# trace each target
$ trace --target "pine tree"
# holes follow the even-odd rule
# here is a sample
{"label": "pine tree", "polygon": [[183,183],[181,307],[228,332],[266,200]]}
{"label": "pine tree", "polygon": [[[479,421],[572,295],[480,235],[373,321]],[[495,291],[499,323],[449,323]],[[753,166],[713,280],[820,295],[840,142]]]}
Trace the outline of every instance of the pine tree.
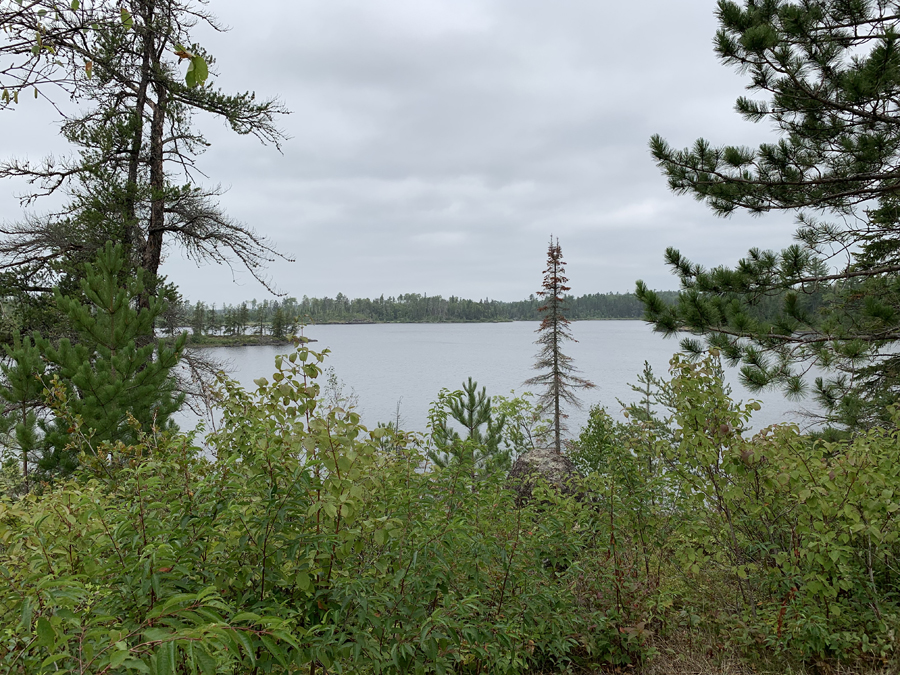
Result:
{"label": "pine tree", "polygon": [[565,315],[565,293],[571,289],[566,284],[565,265],[558,239],[554,242],[551,236],[542,288],[538,293],[544,302],[538,310],[542,317],[541,323],[537,331],[541,335],[535,343],[541,346],[533,369],[544,372],[524,382],[526,386],[536,385],[546,388],[538,400],[539,411],[551,414],[554,448],[557,454],[562,453],[562,434],[566,429],[565,420],[567,416],[562,409],[564,403],[581,406],[574,390],[595,387],[593,383],[576,375],[577,369],[573,366],[571,357],[562,353],[562,343],[567,340],[575,341]]}
{"label": "pine tree", "polygon": [[[164,309],[164,303],[151,296],[146,307],[136,307],[144,291],[143,273],[140,269],[135,277],[128,273],[121,246],[107,243],[93,264],[86,265],[81,289],[88,303],[56,293],[56,302],[70,320],[77,334],[75,342],[63,337],[56,346],[37,333],[33,341],[66,390],[68,411],[81,418],[83,430],[90,435],[92,444],[103,441],[136,442],[136,431],[129,416],[145,431],[170,428],[172,415],[180,406],[185,396],[177,393],[172,372],[183,350],[187,335],[183,333],[171,347],[151,340],[154,320]],[[69,473],[78,463],[70,447],[69,422],[58,417],[46,429],[46,454],[40,462],[41,469],[53,473]]]}
{"label": "pine tree", "polygon": [[[677,303],[669,305],[639,281],[637,292],[657,330],[671,335],[686,330],[706,337],[706,346],[695,339],[684,340],[682,348],[697,353],[709,346],[717,348],[733,366],[742,362],[742,382],[753,390],[778,385],[797,398],[809,392],[808,373],[823,369],[830,373],[815,380],[813,390],[829,422],[851,429],[891,423],[887,409],[900,395],[900,359],[896,347],[900,314],[900,200],[897,190],[900,161],[900,40],[897,2],[760,0],[719,1],[719,29],[714,44],[721,61],[750,76],[749,89],[762,96],[761,100],[739,97],[735,108],[746,120],[774,126],[778,138],[755,149],[738,146],[715,147],[701,138],[689,149],[675,150],[657,135],[650,147],[672,190],[705,201],[716,214],[786,210],[797,213],[796,244],[780,252],[753,249],[733,268],[704,269],[670,248],[665,260],[682,282]],[[763,309],[775,300],[775,312]]]}
{"label": "pine tree", "polygon": [[41,379],[45,371],[46,364],[41,357],[40,351],[29,336],[22,337],[16,332],[12,343],[4,346],[8,360],[0,366],[6,385],[0,389],[0,397],[6,404],[6,413],[0,422],[8,436],[6,444],[16,449],[21,465],[21,470],[25,489],[28,489],[30,473],[40,449],[40,437],[38,411],[41,407],[44,385]]}
{"label": "pine tree", "polygon": [[[454,392],[442,391],[436,404],[431,408],[430,421],[435,449],[428,452],[428,456],[437,466],[446,467],[454,463],[465,462],[472,465],[472,470],[481,469],[489,472],[508,469],[511,463],[511,452],[501,447],[503,428],[506,422],[505,414],[494,418],[491,398],[487,396],[485,386],[479,392],[477,383],[470,376],[461,389]],[[466,438],[450,426],[449,417],[461,425],[466,432]]]}
{"label": "pine tree", "polygon": [[245,333],[250,320],[250,311],[246,302],[242,302],[238,310],[238,325],[239,335],[243,336]]}

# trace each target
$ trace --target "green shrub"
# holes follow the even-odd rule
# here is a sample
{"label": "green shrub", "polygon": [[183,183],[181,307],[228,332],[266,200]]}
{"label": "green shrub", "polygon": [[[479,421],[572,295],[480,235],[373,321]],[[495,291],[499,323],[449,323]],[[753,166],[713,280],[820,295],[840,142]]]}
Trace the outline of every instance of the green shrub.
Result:
{"label": "green shrub", "polygon": [[896,515],[900,507],[900,441],[897,430],[874,430],[847,441],[829,443],[800,434],[794,425],[775,426],[750,437],[745,430],[756,403],[734,404],[724,383],[717,353],[695,362],[673,357],[671,381],[652,380],[668,413],[668,430],[654,414],[632,415],[626,423],[613,421],[603,410],[594,410],[574,449],[573,458],[581,467],[598,472],[594,501],[607,515],[623,563],[616,579],[616,593],[627,580],[632,588],[656,590],[633,597],[633,611],[657,630],[703,623],[745,646],[764,647],[801,658],[884,659],[894,652],[900,611]]}
{"label": "green shrub", "polygon": [[216,459],[212,460],[186,436],[144,435],[136,445],[105,445],[94,459],[84,456],[79,476],[17,501],[0,501],[0,620],[0,661],[8,673],[241,673],[344,672],[515,672],[603,660],[623,662],[642,650],[643,641],[621,630],[619,614],[587,595],[616,572],[603,562],[609,541],[593,506],[546,491],[532,506],[518,510],[500,475],[481,476],[475,485],[465,463],[432,472],[422,472],[423,457],[404,435],[394,435],[389,454],[379,450],[384,429],[367,430],[353,411],[319,409],[317,380],[323,356],[302,347],[277,361],[277,372],[250,395],[230,381],[222,385],[223,428],[208,439]]}

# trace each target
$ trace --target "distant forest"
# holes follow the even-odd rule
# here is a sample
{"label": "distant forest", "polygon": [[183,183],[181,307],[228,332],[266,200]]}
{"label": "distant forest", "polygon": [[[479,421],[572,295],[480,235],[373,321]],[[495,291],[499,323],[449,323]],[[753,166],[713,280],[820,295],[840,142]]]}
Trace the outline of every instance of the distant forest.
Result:
{"label": "distant forest", "polygon": [[[533,295],[521,301],[505,302],[490,299],[474,300],[455,297],[430,296],[414,293],[400,295],[396,297],[358,298],[352,299],[339,292],[336,297],[271,300],[243,302],[237,305],[182,302],[174,304],[163,318],[166,330],[171,334],[188,326],[195,335],[272,335],[278,337],[294,333],[301,324],[354,323],[371,323],[394,322],[398,323],[481,322],[524,320],[537,320],[541,299]],[[641,319],[644,308],[633,293],[596,293],[577,297],[568,295],[566,317],[572,320]],[[666,301],[673,302],[678,294],[674,291],[664,291],[660,293]]]}

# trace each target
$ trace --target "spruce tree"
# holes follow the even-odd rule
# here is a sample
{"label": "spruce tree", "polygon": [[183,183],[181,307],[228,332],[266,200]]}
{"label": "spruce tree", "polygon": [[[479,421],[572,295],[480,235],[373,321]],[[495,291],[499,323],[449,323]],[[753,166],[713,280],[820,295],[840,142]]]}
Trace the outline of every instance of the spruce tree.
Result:
{"label": "spruce tree", "polygon": [[888,408],[900,394],[900,360],[895,345],[900,337],[900,198],[897,191],[900,166],[900,1],[871,2],[770,0],[719,1],[717,13],[720,25],[714,47],[722,62],[749,76],[748,88],[761,98],[739,97],[735,108],[746,120],[774,127],[777,138],[756,148],[733,146],[715,147],[701,138],[690,148],[678,151],[657,135],[650,147],[672,190],[705,201],[716,214],[786,210],[797,213],[796,244],[780,252],[753,248],[734,268],[703,269],[674,249],[666,250],[666,261],[681,281],[682,292],[673,306],[638,281],[637,292],[657,330],[671,335],[686,330],[705,337],[706,345],[693,338],[682,342],[685,349],[696,353],[708,346],[717,347],[733,366],[741,362],[742,382],[753,390],[777,385],[798,398],[810,390],[807,374],[823,368],[830,374],[815,379],[813,389],[831,423],[850,429],[890,423]]}
{"label": "spruce tree", "polygon": [[[145,288],[141,269],[134,277],[128,270],[121,247],[107,243],[94,262],[85,266],[81,287],[86,303],[56,292],[56,302],[69,319],[77,334],[75,341],[63,337],[56,345],[39,334],[35,334],[35,344],[67,392],[68,412],[81,418],[82,429],[90,436],[92,445],[102,441],[136,442],[135,421],[143,431],[171,428],[171,416],[180,406],[185,396],[177,393],[172,370],[177,364],[187,337],[185,332],[170,346],[152,341],[154,320],[164,310],[164,302],[150,296],[146,307],[137,307]],[[68,473],[78,464],[70,445],[69,422],[58,417],[46,430],[46,454],[39,464],[43,470],[53,473]]]}
{"label": "spruce tree", "polygon": [[538,407],[542,415],[548,412],[551,416],[555,453],[562,454],[562,435],[566,428],[565,420],[567,416],[563,411],[563,404],[581,406],[574,390],[595,387],[592,382],[576,375],[577,369],[573,366],[571,358],[562,352],[562,343],[568,340],[575,341],[564,313],[566,308],[565,295],[570,289],[565,272],[565,265],[558,239],[554,242],[552,236],[548,247],[547,262],[542,289],[538,293],[543,302],[538,311],[543,319],[537,331],[540,335],[536,342],[540,347],[534,368],[542,373],[525,381],[526,386],[537,385],[545,388],[538,400]]}
{"label": "spruce tree", "polygon": [[281,340],[285,339],[286,325],[285,314],[281,304],[276,301],[274,304],[274,311],[272,312],[271,327],[271,331],[274,338]]}

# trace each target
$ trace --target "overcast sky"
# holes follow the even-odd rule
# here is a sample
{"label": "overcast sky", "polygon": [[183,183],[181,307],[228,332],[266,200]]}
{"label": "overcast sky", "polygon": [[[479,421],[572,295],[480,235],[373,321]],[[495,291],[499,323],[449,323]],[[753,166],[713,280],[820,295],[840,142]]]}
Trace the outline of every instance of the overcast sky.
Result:
{"label": "overcast sky", "polygon": [[[197,117],[197,124],[212,144],[200,162],[209,182],[230,188],[222,201],[230,215],[256,229],[296,262],[273,262],[269,276],[288,295],[373,297],[411,292],[514,301],[539,289],[549,235],[559,236],[574,294],[632,290],[636,278],[660,289],[677,287],[662,258],[670,244],[701,265],[732,264],[752,246],[778,249],[790,243],[793,227],[791,215],[716,217],[690,197],[671,195],[647,148],[650,135],[657,132],[680,148],[702,136],[716,143],[755,143],[772,137],[769,127],[745,123],[733,111],[734,99],[744,92],[745,78],[718,63],[712,48],[715,0],[642,0],[638,3],[556,0],[216,0],[209,6],[231,30],[223,36],[201,31],[197,39],[217,57],[215,81],[227,91],[255,90],[261,97],[278,96],[293,113],[280,121],[289,137],[281,153],[248,137],[237,136],[215,119]],[[162,269],[188,299],[220,303],[268,297],[266,291],[245,272],[212,266],[198,268],[170,248]],[[37,158],[60,150],[50,107],[27,97],[17,110],[3,113],[3,153]],[[0,193],[0,220],[16,219],[22,214],[15,196],[23,187],[9,182]]]}

